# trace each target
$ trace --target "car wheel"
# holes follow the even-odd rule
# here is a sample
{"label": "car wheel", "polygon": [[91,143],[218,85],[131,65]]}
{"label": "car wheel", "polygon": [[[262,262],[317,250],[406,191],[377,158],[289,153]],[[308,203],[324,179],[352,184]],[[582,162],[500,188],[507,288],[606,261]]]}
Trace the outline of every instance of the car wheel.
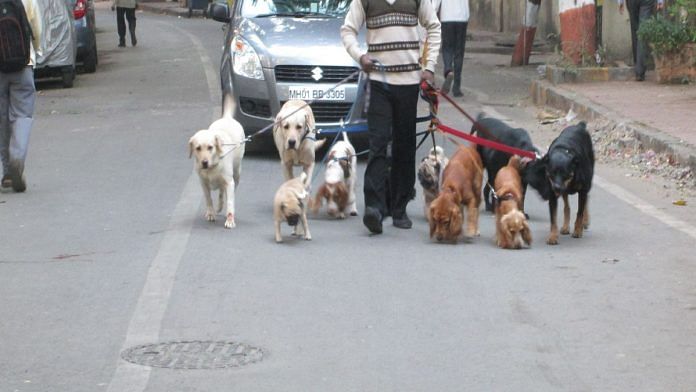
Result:
{"label": "car wheel", "polygon": [[72,88],[74,83],[75,75],[75,71],[74,67],[65,67],[62,71],[62,84],[64,88]]}
{"label": "car wheel", "polygon": [[84,58],[83,65],[85,73],[94,73],[96,70],[98,61],[97,58],[97,51],[96,44],[94,44],[93,48],[88,52]]}

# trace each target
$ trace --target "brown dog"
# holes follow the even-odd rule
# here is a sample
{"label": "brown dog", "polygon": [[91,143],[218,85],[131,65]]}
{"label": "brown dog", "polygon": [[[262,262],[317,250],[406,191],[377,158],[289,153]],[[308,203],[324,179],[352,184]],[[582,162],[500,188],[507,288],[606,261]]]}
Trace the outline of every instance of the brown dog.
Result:
{"label": "brown dog", "polygon": [[496,175],[494,184],[495,196],[496,234],[496,241],[498,246],[505,249],[520,249],[524,245],[531,246],[532,239],[530,230],[524,214],[522,211],[524,201],[520,173],[520,156],[512,156],[509,160],[507,165],[500,169]]}
{"label": "brown dog", "polygon": [[442,241],[456,242],[461,233],[464,219],[463,207],[467,206],[467,224],[466,237],[470,238],[479,235],[478,219],[481,200],[482,178],[483,174],[481,158],[474,147],[461,145],[450,159],[448,164],[443,173],[442,183],[438,197],[431,203],[429,212],[430,220],[430,237]]}

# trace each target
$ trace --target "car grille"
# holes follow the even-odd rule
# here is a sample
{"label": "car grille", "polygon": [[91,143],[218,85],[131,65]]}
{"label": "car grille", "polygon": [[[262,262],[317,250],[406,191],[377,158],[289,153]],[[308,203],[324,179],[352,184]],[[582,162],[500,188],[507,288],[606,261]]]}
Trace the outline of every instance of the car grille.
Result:
{"label": "car grille", "polygon": [[310,105],[311,107],[317,123],[336,123],[346,118],[352,106],[352,103],[338,102],[316,102]]}
{"label": "car grille", "polygon": [[[314,80],[313,75],[313,69],[317,67],[313,65],[309,66],[301,65],[280,65],[275,67],[275,77],[278,82],[308,82],[315,83],[319,82],[324,83],[338,83],[359,69],[356,67],[330,66],[318,66],[321,68],[323,77],[318,81]],[[355,75],[346,82],[352,83],[356,83],[359,75]]]}

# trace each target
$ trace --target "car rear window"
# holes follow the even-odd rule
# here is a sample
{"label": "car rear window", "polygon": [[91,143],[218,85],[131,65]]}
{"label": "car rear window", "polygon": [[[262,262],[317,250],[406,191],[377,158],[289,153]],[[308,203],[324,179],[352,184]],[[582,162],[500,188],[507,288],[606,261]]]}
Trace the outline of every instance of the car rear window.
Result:
{"label": "car rear window", "polygon": [[351,0],[320,0],[316,1],[290,0],[242,0],[241,11],[242,16],[247,18],[260,17],[344,17],[348,10]]}

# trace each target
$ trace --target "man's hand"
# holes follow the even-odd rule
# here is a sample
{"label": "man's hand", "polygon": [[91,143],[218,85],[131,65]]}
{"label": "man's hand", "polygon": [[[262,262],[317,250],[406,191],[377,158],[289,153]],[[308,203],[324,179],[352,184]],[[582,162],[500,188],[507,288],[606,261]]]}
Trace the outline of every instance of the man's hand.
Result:
{"label": "man's hand", "polygon": [[425,81],[426,82],[430,84],[432,87],[434,84],[434,75],[432,71],[428,70],[425,70],[421,72],[421,82]]}
{"label": "man's hand", "polygon": [[367,73],[371,72],[374,68],[374,63],[372,59],[366,54],[360,57],[360,64],[363,71]]}

